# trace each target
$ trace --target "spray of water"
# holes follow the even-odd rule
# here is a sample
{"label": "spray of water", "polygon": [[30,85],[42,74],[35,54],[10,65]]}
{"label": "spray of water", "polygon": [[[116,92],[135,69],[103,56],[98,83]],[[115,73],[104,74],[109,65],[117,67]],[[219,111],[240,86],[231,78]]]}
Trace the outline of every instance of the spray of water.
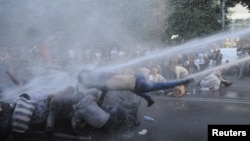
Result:
{"label": "spray of water", "polygon": [[217,66],[217,67],[210,68],[203,71],[192,74],[187,77],[193,78],[198,80],[195,81],[199,81],[200,78],[212,72],[219,70],[223,70],[227,68],[231,68],[230,67],[238,65],[245,62],[250,61],[250,56],[247,57],[233,61],[229,63]]}
{"label": "spray of water", "polygon": [[[11,99],[15,98],[18,94],[25,92],[35,95],[37,94],[40,95],[45,95],[57,92],[69,85],[74,85],[76,82],[76,76],[78,71],[67,72],[63,72],[62,71],[58,72],[54,72],[43,75],[34,79],[28,84],[21,87],[15,88],[5,91],[4,96],[5,99]],[[187,43],[168,49],[146,56],[140,57],[123,64],[113,65],[115,66],[110,66],[98,69],[98,70],[105,71],[111,71],[119,68],[119,69],[142,62],[148,60],[170,55],[174,52],[188,53],[206,46],[205,45],[214,43],[224,39],[227,37],[227,33],[223,33],[206,38],[202,39],[197,39]],[[188,77],[196,78],[197,77],[206,75],[206,74],[219,69],[223,69],[240,63],[245,62],[250,60],[250,57],[247,57],[231,62],[230,63],[218,66],[213,68],[207,69],[204,71],[193,74]],[[234,35],[238,37],[243,36],[249,33],[250,29],[246,29],[235,33]],[[189,49],[187,50],[183,50],[184,47]],[[78,69],[72,69],[75,70],[79,70],[79,66]]]}
{"label": "spray of water", "polygon": [[29,94],[33,99],[33,97],[42,96],[47,96],[53,94],[53,95],[59,93],[57,92],[61,91],[68,86],[74,86],[76,83],[76,77],[74,77],[72,73],[59,71],[55,71],[53,72],[48,73],[45,75],[37,76],[34,78],[28,83],[24,85],[13,87],[7,89],[3,92],[2,97],[3,95],[2,100],[7,101],[12,101],[16,99],[19,95],[25,93]]}
{"label": "spray of water", "polygon": [[[76,56],[84,57],[89,50],[94,52],[99,49],[116,47],[121,48],[135,45],[137,41],[141,41],[149,38],[144,36],[152,33],[156,40],[160,36],[153,33],[161,33],[165,16],[164,7],[159,14],[159,6],[162,6],[162,1],[158,0],[154,1],[150,0],[144,0],[142,3],[141,0],[125,1],[107,0],[103,1],[97,0],[76,0],[72,1],[66,0],[56,0],[52,1],[48,0],[41,1],[37,0],[30,0],[14,1],[2,0],[0,3],[0,27],[1,31],[0,36],[0,48],[4,47],[7,53],[10,50],[16,50],[20,56],[20,62],[29,62],[29,66],[19,63],[10,65],[14,66],[14,72],[17,70],[31,69],[37,72],[47,72],[44,74],[35,75],[29,83],[23,86],[11,87],[10,89],[6,89],[2,95],[3,99],[13,99],[21,93],[26,92],[30,94],[36,93],[41,95],[56,92],[62,89],[67,85],[74,85],[76,80],[75,74],[83,67],[81,62],[76,61],[72,63],[68,58],[68,54],[69,50],[74,49]],[[52,60],[59,56],[63,64],[62,70],[52,73],[48,71],[48,64],[39,58],[44,47],[48,49],[50,54],[49,58]],[[94,66],[90,57],[86,59],[79,58],[79,60],[89,61],[90,67]],[[23,77],[20,75],[14,75],[18,78]]]}
{"label": "spray of water", "polygon": [[[104,67],[97,70],[102,71],[112,71],[117,69],[119,70],[142,62],[164,57],[164,59],[169,59],[172,54],[177,52],[180,53],[192,53],[198,49],[202,49],[210,47],[212,47],[208,45],[211,45],[215,43],[224,41],[228,36],[230,34],[235,37],[243,37],[250,34],[250,28],[246,29],[244,29],[236,32],[232,34],[233,33],[226,32],[214,35],[206,38],[200,39],[196,39],[181,45],[173,47],[174,48],[169,48],[161,50],[160,51],[150,55],[137,58],[128,62],[116,65]],[[226,68],[230,68],[231,67],[245,62],[250,61],[250,56],[236,60],[233,61],[229,63],[214,67],[189,75],[189,78],[192,78],[196,80],[194,81],[199,81],[203,77],[212,72],[218,70],[222,70]]]}
{"label": "spray of water", "polygon": [[[148,15],[152,14],[157,8],[145,11],[155,6],[156,1],[146,0],[142,2],[139,0],[118,2],[113,0],[102,1],[94,0],[77,0],[77,2],[72,2],[67,0],[45,1],[24,0],[19,2],[15,1],[2,1],[0,11],[2,13],[0,19],[5,22],[0,22],[1,31],[1,44],[23,45],[17,49],[27,46],[19,53],[26,57],[27,52],[37,49],[39,45],[45,42],[52,46],[51,54],[65,56],[68,49],[76,47],[87,49],[92,49],[93,47],[102,48],[113,46],[124,47],[133,47],[139,42],[144,41],[149,38],[143,36],[148,29],[158,32],[160,28],[154,29],[153,27],[157,24],[152,21],[159,21],[159,19],[150,19]],[[20,94],[25,92],[34,95],[47,95],[51,93],[57,92],[69,85],[74,85],[76,82],[76,77],[77,73],[81,68],[86,67],[75,63],[74,65],[68,66],[62,70],[35,76],[28,84],[5,90],[3,94],[3,99],[13,100]],[[222,41],[230,35],[240,37],[250,33],[250,29],[246,29],[233,33],[222,33],[202,39],[196,39],[181,45],[166,49],[161,50],[153,54],[137,58],[124,63],[120,63],[112,66],[107,65],[104,67],[95,69],[102,71],[113,71],[117,69],[121,69],[142,62],[153,59],[162,57],[166,58],[176,52],[181,53],[187,53],[192,52],[197,49],[200,49],[217,42]],[[47,71],[43,63],[37,69]],[[38,62],[31,63],[32,68],[37,67]],[[148,46],[146,43],[141,46]],[[159,44],[155,42],[155,46]],[[78,52],[81,56],[81,51]]]}
{"label": "spray of water", "polygon": [[134,59],[125,63],[109,66],[108,66],[98,69],[100,71],[110,71],[114,70],[128,67],[141,62],[148,61],[154,59],[161,58],[168,59],[173,55],[171,54],[180,53],[192,53],[199,49],[210,48],[211,48],[212,45],[219,42],[223,42],[227,37],[228,39],[229,34],[235,37],[243,37],[249,34],[250,32],[250,28],[247,28],[233,33],[225,32],[221,33],[205,38],[199,39],[195,39],[184,44],[179,45],[171,48],[163,49],[158,52],[154,53],[150,55],[145,56]]}

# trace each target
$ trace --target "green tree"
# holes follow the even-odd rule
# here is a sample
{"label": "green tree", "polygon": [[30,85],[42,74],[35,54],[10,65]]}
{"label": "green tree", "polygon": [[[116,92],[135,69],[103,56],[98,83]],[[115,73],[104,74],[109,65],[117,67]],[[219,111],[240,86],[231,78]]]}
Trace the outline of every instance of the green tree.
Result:
{"label": "green tree", "polygon": [[211,34],[221,30],[221,8],[218,2],[219,1],[209,0],[169,0],[171,8],[170,11],[172,12],[167,19],[167,25],[165,35],[164,37],[166,41],[171,41],[171,36],[174,35],[179,35],[179,39],[189,40],[190,39],[197,37],[199,37]]}

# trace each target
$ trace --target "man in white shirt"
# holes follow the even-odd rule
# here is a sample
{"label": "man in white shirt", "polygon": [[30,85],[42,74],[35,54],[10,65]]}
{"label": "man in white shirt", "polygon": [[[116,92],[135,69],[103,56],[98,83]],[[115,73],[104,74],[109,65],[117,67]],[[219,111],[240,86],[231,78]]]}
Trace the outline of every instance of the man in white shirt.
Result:
{"label": "man in white shirt", "polygon": [[153,68],[151,71],[151,74],[149,76],[149,81],[152,82],[163,82],[167,80],[162,76],[162,75],[158,73],[158,69],[157,68]]}
{"label": "man in white shirt", "polygon": [[[152,67],[151,74],[149,76],[149,81],[152,82],[165,82],[166,80],[162,75],[158,73],[158,69],[154,67],[153,69]],[[153,92],[160,93],[164,93],[164,90],[158,90],[156,91]]]}

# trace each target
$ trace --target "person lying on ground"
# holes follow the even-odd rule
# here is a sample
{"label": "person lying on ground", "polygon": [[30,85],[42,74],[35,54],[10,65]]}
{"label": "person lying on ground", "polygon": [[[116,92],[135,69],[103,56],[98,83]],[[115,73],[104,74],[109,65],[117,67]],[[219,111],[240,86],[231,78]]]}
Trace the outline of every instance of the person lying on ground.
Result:
{"label": "person lying on ground", "polygon": [[78,82],[77,86],[79,91],[81,87],[92,88],[97,88],[103,91],[102,96],[101,94],[100,103],[98,104],[102,104],[104,98],[108,90],[127,90],[132,92],[142,97],[147,101],[148,107],[150,107],[153,103],[154,105],[154,100],[147,94],[145,93],[159,90],[172,88],[179,85],[184,85],[192,81],[194,79],[190,78],[185,78],[177,80],[162,82],[150,82],[146,81],[145,77],[139,71],[133,74],[122,74],[116,73],[91,71],[89,70],[84,69],[79,72],[78,77]]}
{"label": "person lying on ground", "polygon": [[22,93],[17,97],[15,101],[11,102],[7,101],[9,102],[0,101],[0,105],[1,109],[0,114],[0,123],[1,127],[0,134],[0,139],[2,139],[2,137],[6,138],[6,139],[10,137],[10,136],[23,134],[27,133],[30,129],[31,124],[32,125],[37,125],[43,123],[47,117],[46,111],[48,110],[48,106],[45,105],[45,101],[48,100],[40,99],[39,98],[39,102],[30,95],[26,93]]}
{"label": "person lying on ground", "polygon": [[122,123],[126,122],[131,123],[135,125],[137,120],[124,109],[120,106],[100,106],[97,104],[101,94],[100,90],[93,88],[89,89],[85,89],[79,93],[76,92],[73,86],[68,86],[61,92],[53,97],[50,102],[50,111],[47,119],[46,128],[46,133],[51,134],[53,131],[56,120],[56,117],[60,117],[63,116],[67,118],[67,120],[71,122],[72,130],[77,133],[88,125],[93,128],[99,129],[101,128],[110,129],[114,127],[118,126]]}
{"label": "person lying on ground", "polygon": [[67,86],[66,88],[54,95],[50,97],[49,110],[49,112],[46,121],[46,131],[47,133],[51,133],[54,129],[54,126],[56,122],[56,117],[60,117],[66,120],[70,120],[71,118],[72,105],[76,103],[85,96],[81,93],[76,93],[75,88],[76,87],[71,86]]}
{"label": "person lying on ground", "polygon": [[[56,93],[52,93],[50,94],[46,93],[41,89],[26,89],[23,91],[19,93],[21,94],[16,94],[18,97],[11,103],[13,106],[13,113],[11,119],[11,124],[9,125],[12,132],[16,134],[21,134],[25,133],[29,130],[29,126],[32,125],[37,125],[45,122],[47,118],[49,110],[49,104],[50,98],[54,96],[55,94]],[[24,84],[15,77],[10,71],[6,71],[6,73],[17,87],[22,87]]]}
{"label": "person lying on ground", "polygon": [[92,94],[87,92],[83,92],[86,93],[84,97],[77,103],[76,103],[71,107],[73,107],[71,123],[74,131],[79,131],[88,125],[93,128],[98,129],[102,129],[107,131],[115,129],[116,130],[121,128],[122,127],[127,126],[132,127],[138,125],[139,122],[138,122],[136,117],[130,114],[129,113],[125,108],[120,105],[114,104],[116,105],[105,105],[99,106],[98,104],[99,96],[93,93],[94,92],[96,91],[97,93],[101,92],[97,89],[92,89]]}
{"label": "person lying on ground", "polygon": [[[21,98],[22,100],[26,99],[28,101],[34,101],[35,108],[34,113],[30,122],[33,124],[38,124],[44,122],[47,117],[48,112],[49,102],[50,97],[54,95],[55,94],[47,94],[42,92],[44,91],[40,90],[36,90],[28,89],[24,92],[16,95],[18,95],[17,101],[18,100]],[[7,70],[6,73],[10,78],[14,84],[18,87],[22,87],[25,83],[23,83],[16,78],[11,72]]]}

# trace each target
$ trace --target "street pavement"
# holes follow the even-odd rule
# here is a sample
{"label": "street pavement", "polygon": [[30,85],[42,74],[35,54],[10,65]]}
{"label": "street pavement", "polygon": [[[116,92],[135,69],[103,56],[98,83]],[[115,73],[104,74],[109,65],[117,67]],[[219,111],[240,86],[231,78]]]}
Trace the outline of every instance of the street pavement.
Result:
{"label": "street pavement", "polygon": [[[148,108],[145,101],[142,98],[141,102],[142,102],[139,109],[138,118],[141,124],[137,127],[130,131],[125,132],[116,136],[101,136],[103,141],[104,138],[108,140],[140,141],[207,141],[208,125],[213,124],[244,124],[242,125],[250,124],[250,90],[248,90],[250,82],[249,76],[242,80],[240,80],[236,77],[227,76],[226,78],[234,83],[231,87],[226,87],[222,86],[221,90],[217,92],[203,92],[196,91],[196,94],[191,94],[183,96],[184,97],[175,98],[162,95],[152,96],[155,100],[155,104]],[[145,121],[143,116],[151,116],[154,120],[153,122]],[[144,135],[140,135],[139,132],[143,130],[148,132]],[[100,137],[95,140],[101,139]]]}
{"label": "street pavement", "polygon": [[[91,139],[93,141],[207,141],[208,131],[208,126],[213,124],[218,125],[225,124],[246,125],[250,125],[250,77],[240,80],[236,77],[227,77],[227,79],[233,82],[233,85],[229,87],[222,86],[221,90],[217,92],[203,92],[196,91],[196,94],[187,94],[182,97],[169,97],[165,95],[153,95],[153,99],[155,100],[155,104],[148,108],[145,101],[141,98],[136,96],[141,102],[138,113],[138,120],[140,121],[140,125],[130,130],[124,131],[122,133],[118,132],[108,133],[101,133],[92,134]],[[33,140],[40,141],[47,139],[43,135],[28,135],[21,138],[13,138],[9,141],[23,140],[29,141]],[[52,140],[63,141],[69,141],[74,139],[64,138],[55,138]],[[150,116],[155,120],[149,121],[144,120],[144,116]],[[141,130],[145,134],[139,134]]]}
{"label": "street pavement", "polygon": [[[229,87],[222,86],[221,90],[218,92],[209,93],[207,92],[196,92],[196,95],[192,94],[186,95],[180,98],[173,98],[162,96],[155,97],[156,101],[156,104],[149,108],[145,108],[145,105],[141,107],[139,119],[141,120],[141,124],[134,133],[137,134],[133,140],[158,141],[162,141],[166,140],[173,141],[207,141],[208,132],[207,130],[208,125],[213,124],[241,124],[245,125],[250,124],[250,89],[249,91],[250,78],[248,77],[240,81],[237,77],[232,77],[226,76],[227,79],[233,82],[233,85]],[[154,122],[147,122],[142,119],[145,114],[154,118]],[[146,128],[148,131],[146,135],[138,135],[137,131],[141,130]]]}

